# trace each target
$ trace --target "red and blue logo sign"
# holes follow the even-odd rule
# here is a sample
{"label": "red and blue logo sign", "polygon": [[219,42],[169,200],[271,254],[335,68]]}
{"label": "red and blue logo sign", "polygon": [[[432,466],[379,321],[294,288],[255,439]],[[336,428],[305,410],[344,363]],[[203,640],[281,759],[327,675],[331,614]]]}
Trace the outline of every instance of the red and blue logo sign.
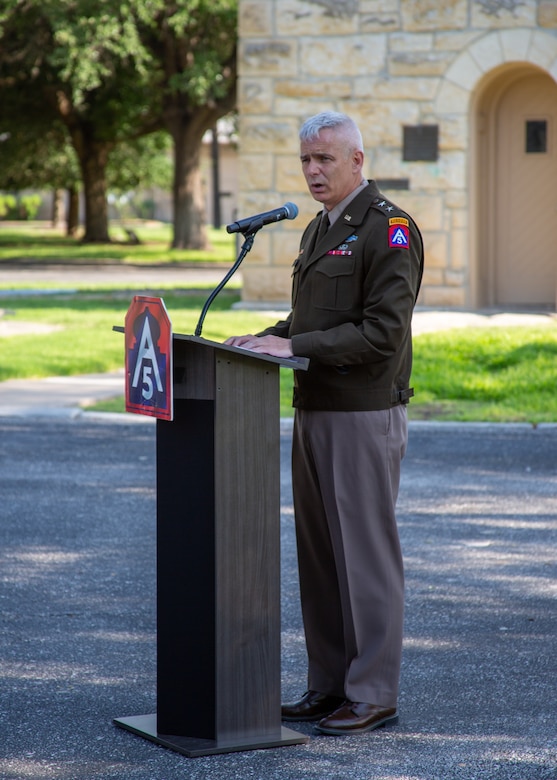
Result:
{"label": "red and blue logo sign", "polygon": [[142,414],[168,420],[173,420],[172,351],[172,326],[162,299],[143,296],[135,296],[125,317],[126,373],[126,411]]}
{"label": "red and blue logo sign", "polygon": [[410,243],[409,226],[409,222],[407,219],[400,217],[394,217],[389,219],[389,248],[403,248],[408,249]]}

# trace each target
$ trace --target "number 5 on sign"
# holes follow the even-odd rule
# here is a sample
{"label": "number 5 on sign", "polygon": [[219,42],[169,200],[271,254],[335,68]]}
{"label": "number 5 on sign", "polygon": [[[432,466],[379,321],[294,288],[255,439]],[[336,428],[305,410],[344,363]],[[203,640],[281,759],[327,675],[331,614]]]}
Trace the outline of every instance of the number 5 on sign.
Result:
{"label": "number 5 on sign", "polygon": [[168,420],[173,420],[172,349],[172,328],[163,299],[143,296],[135,296],[125,317],[126,411],[142,414]]}

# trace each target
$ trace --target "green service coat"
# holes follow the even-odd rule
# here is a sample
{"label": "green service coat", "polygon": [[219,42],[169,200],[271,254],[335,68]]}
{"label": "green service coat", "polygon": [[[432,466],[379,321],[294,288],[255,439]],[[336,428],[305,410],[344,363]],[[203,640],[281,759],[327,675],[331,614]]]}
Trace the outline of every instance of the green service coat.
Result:
{"label": "green service coat", "polygon": [[409,385],[412,361],[411,320],[423,273],[423,242],[418,228],[410,216],[381,195],[374,181],[348,205],[345,211],[316,245],[316,238],[321,212],[310,222],[303,233],[298,256],[293,264],[292,309],[288,317],[259,335],[271,334],[292,339],[293,354],[311,359],[308,370],[295,372],[293,406],[303,409],[341,411],[357,411],[387,409],[394,405],[407,402],[413,392]]}

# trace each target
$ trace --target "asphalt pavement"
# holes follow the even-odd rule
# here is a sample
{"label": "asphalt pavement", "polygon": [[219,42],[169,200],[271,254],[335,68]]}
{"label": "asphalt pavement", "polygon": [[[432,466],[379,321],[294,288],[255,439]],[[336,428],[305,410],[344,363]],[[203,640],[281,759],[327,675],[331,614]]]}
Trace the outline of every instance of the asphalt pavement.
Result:
{"label": "asphalt pavement", "polygon": [[[314,735],[311,724],[288,724],[311,738],[305,745],[189,759],[115,727],[112,719],[156,711],[155,518],[155,424],[145,417],[84,415],[74,418],[0,417],[0,602],[1,606],[0,777],[4,780],[186,780],[306,780],[555,780],[557,776],[557,655],[556,650],[557,426],[412,423],[399,503],[399,521],[406,568],[406,619],[398,726],[362,735],[336,738]],[[289,467],[290,429],[284,424],[281,437],[282,688],[285,699],[296,697],[305,689],[306,664],[299,604]]]}
{"label": "asphalt pavement", "polygon": [[[557,780],[557,560],[557,425],[412,423],[399,500],[399,521],[406,571],[406,609],[399,724],[395,727],[353,737],[329,737],[316,735],[311,724],[287,724],[309,737],[308,744],[190,759],[117,728],[112,719],[156,711],[155,516],[155,421],[139,415],[106,415],[82,411],[81,402],[123,391],[123,371],[115,374],[0,386],[0,779],[16,780],[338,780]],[[291,424],[281,421],[282,696],[290,701],[305,690],[306,662],[299,604],[289,460]],[[429,330],[471,323],[497,326],[508,313],[425,312],[419,327]]]}

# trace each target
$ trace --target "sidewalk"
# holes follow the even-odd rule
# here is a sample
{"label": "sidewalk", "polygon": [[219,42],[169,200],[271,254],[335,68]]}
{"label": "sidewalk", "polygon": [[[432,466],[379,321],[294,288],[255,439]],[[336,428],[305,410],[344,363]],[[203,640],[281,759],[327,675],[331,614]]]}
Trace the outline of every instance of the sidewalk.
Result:
{"label": "sidewalk", "polygon": [[124,394],[124,368],[120,371],[107,374],[94,374],[65,377],[51,377],[40,380],[10,380],[0,383],[0,417],[15,417],[50,416],[74,418],[82,415],[84,406]]}

